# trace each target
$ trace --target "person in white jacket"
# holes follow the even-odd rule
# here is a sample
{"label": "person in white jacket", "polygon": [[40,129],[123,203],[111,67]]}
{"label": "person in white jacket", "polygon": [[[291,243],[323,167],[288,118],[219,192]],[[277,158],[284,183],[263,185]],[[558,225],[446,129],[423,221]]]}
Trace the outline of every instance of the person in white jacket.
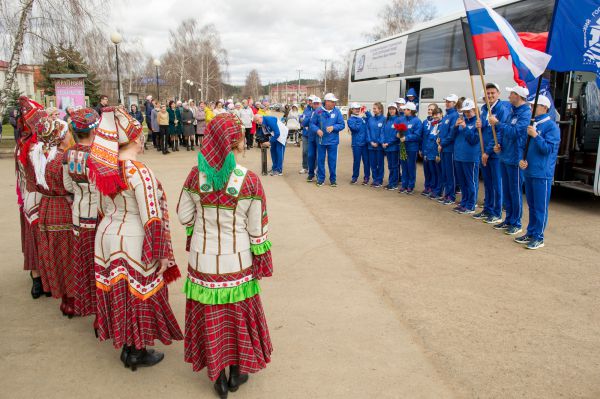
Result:
{"label": "person in white jacket", "polygon": [[297,105],[295,103],[291,109],[287,116],[286,121],[286,126],[289,130],[292,141],[294,144],[299,145],[299,133],[301,129],[300,122],[300,116]]}
{"label": "person in white jacket", "polygon": [[240,119],[245,129],[246,148],[249,149],[253,147],[253,143],[254,139],[252,131],[252,126],[254,113],[252,109],[248,104],[248,100],[242,100],[242,106],[240,110]]}

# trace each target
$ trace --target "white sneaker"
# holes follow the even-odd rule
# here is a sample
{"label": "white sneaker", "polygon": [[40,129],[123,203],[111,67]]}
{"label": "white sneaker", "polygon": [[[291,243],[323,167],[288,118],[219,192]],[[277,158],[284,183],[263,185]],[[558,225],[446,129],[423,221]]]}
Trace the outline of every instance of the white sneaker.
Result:
{"label": "white sneaker", "polygon": [[306,174],[307,172],[307,170],[306,169],[302,169],[297,173],[302,174]]}

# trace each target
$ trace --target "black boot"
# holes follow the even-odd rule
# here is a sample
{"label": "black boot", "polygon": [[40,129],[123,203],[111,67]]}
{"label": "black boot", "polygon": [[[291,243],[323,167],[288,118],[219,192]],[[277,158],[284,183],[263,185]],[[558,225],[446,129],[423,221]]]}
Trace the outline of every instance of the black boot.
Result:
{"label": "black boot", "polygon": [[44,294],[43,288],[42,281],[41,277],[33,277],[32,273],[30,271],[30,276],[32,280],[32,284],[31,293],[33,299],[37,299],[38,298]]}
{"label": "black boot", "polygon": [[177,151],[178,153],[179,149],[179,140],[176,140],[175,145],[175,151]]}
{"label": "black boot", "polygon": [[138,367],[148,367],[156,365],[164,359],[164,354],[160,352],[151,350],[147,352],[146,348],[139,350],[132,346],[126,358],[126,367],[130,367],[132,371],[136,371]]}
{"label": "black boot", "polygon": [[130,352],[131,348],[130,346],[124,345],[121,352],[120,357],[121,362],[123,363],[125,368],[128,368],[127,358]]}
{"label": "black boot", "polygon": [[230,374],[229,376],[228,387],[231,392],[235,392],[238,390],[239,386],[245,383],[249,380],[249,374],[241,374],[240,371],[239,366],[233,364],[230,368]]}
{"label": "black boot", "polygon": [[220,374],[217,380],[215,381],[214,388],[217,393],[221,399],[226,399],[228,396],[228,386],[227,377],[224,368],[220,373]]}

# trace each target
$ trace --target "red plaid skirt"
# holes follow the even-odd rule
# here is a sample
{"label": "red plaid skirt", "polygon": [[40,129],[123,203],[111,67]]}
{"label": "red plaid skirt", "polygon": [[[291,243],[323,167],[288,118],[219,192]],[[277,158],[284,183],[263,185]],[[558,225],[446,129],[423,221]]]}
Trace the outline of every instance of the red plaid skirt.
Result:
{"label": "red plaid skirt", "polygon": [[265,368],[270,361],[270,357],[273,350],[262,305],[259,294],[240,302],[223,305],[207,305],[188,299],[186,305],[185,338],[184,342],[185,352],[185,361],[191,363],[194,371],[200,371],[206,366],[209,378],[213,381],[217,379],[221,370],[231,365],[239,365],[241,373],[253,373]]}
{"label": "red plaid skirt", "polygon": [[37,223],[31,225],[24,219],[22,227],[24,237],[23,246],[24,266],[24,270],[30,271],[39,269],[38,247],[39,239],[39,227]]}
{"label": "red plaid skirt", "polygon": [[76,315],[85,316],[96,313],[96,291],[94,265],[94,250],[96,229],[91,229],[79,228],[79,236],[74,236],[73,258],[73,265],[75,292],[74,310]]}
{"label": "red plaid skirt", "polygon": [[[145,300],[139,299],[130,293],[128,283],[125,279],[121,279],[111,286],[110,291],[96,290],[97,296],[97,317],[99,325],[99,340],[113,339],[113,346],[119,350],[123,345],[134,346],[139,349],[154,345],[154,340],[159,339],[163,344],[168,345],[174,340],[182,340],[183,336],[179,326],[168,301],[168,290],[167,285]],[[110,270],[120,267],[126,267],[131,276],[136,273],[124,259],[117,259],[106,269],[96,266],[96,270],[104,275],[110,273]]]}

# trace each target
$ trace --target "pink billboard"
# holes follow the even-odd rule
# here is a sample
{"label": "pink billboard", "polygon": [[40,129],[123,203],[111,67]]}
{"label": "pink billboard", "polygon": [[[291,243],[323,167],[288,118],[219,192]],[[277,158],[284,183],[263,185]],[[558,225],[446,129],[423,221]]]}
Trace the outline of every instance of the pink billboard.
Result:
{"label": "pink billboard", "polygon": [[61,118],[65,116],[65,110],[70,106],[76,107],[77,106],[86,107],[85,98],[85,94],[84,79],[57,79],[55,82],[56,107],[60,110],[60,116]]}

